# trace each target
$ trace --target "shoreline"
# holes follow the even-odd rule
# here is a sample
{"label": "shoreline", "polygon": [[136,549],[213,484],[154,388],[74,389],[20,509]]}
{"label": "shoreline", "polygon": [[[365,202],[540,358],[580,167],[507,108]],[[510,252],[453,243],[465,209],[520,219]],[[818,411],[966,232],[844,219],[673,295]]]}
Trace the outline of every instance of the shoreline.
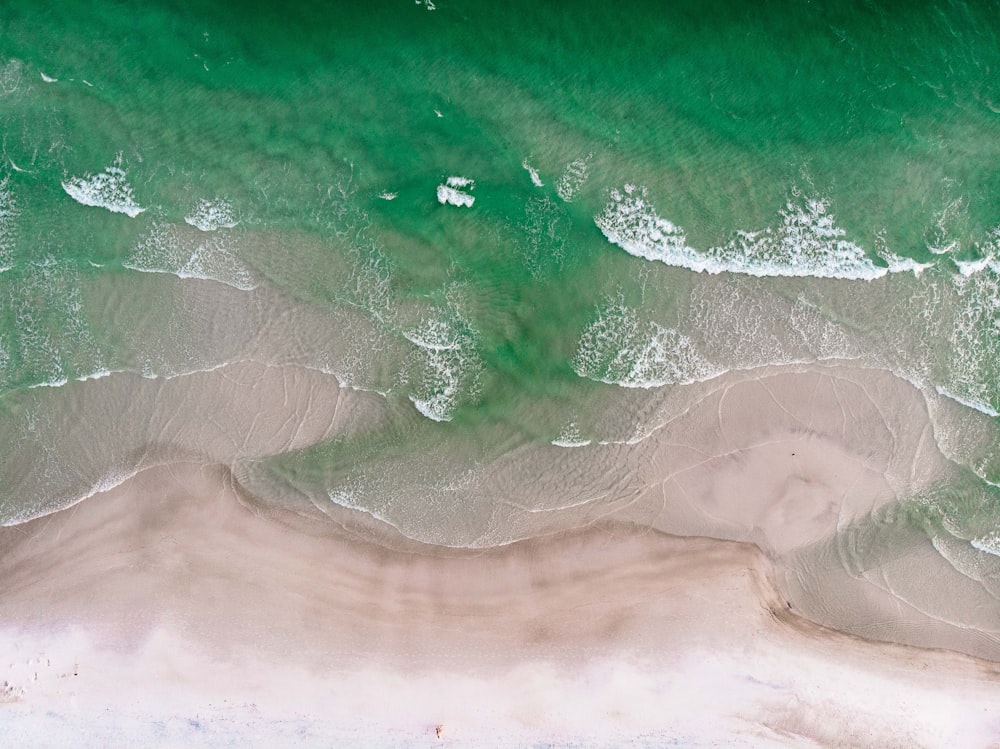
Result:
{"label": "shoreline", "polygon": [[93,745],[238,745],[240,737],[271,736],[276,745],[349,745],[360,740],[375,746],[496,746],[551,742],[557,745],[657,745],[668,739],[695,746],[735,740],[763,746],[840,745],[854,738],[879,746],[988,745],[1000,732],[1000,666],[955,653],[870,642],[818,626],[798,616],[777,590],[770,561],[750,544],[676,537],[616,521],[472,554],[395,551],[355,539],[306,534],[241,502],[225,469],[177,464],[145,470],[124,484],[62,512],[0,531],[0,607],[0,666],[6,670],[0,734],[9,745],[32,746],[39,736],[93,737]]}

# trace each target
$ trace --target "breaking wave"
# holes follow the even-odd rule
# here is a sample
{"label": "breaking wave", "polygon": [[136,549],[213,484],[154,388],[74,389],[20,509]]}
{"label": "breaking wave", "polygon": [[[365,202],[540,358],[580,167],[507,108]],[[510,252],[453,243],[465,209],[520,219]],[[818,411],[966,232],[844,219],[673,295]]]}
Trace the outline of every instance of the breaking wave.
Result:
{"label": "breaking wave", "polygon": [[[649,200],[646,189],[627,184],[621,189],[611,189],[609,202],[595,221],[608,240],[633,255],[698,272],[716,274],[727,272],[759,276],[809,277],[871,280],[885,275],[889,269],[874,264],[862,247],[844,238],[846,232],[836,225],[827,201],[815,198],[805,198],[796,192],[779,213],[779,221],[775,226],[753,231],[738,230],[726,244],[704,251],[691,247],[682,228],[659,215]],[[899,269],[915,270],[900,260]]]}

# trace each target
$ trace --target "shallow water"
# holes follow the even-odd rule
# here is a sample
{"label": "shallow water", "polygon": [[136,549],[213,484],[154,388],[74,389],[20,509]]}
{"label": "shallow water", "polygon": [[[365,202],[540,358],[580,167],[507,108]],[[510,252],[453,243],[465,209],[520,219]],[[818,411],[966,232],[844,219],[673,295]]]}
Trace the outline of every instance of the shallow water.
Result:
{"label": "shallow water", "polygon": [[[536,3],[470,4],[440,1],[230,9],[219,3],[65,6],[39,12],[34,3],[9,3],[0,37],[0,430],[8,447],[0,461],[0,516],[9,524],[66,506],[149,465],[180,457],[227,463],[257,499],[326,513],[346,507],[372,514],[418,540],[457,546],[498,544],[610,515],[643,495],[642,463],[662,434],[662,414],[690,409],[712,384],[764,366],[838,362],[892,373],[918,388],[928,410],[932,440],[949,465],[929,486],[908,479],[893,488],[906,513],[862,519],[838,536],[869,533],[913,545],[912,534],[884,531],[902,522],[968,579],[994,580],[1000,558],[1000,455],[995,437],[1000,400],[1000,112],[1000,43],[990,8],[975,3],[862,3],[819,9],[788,3],[634,3],[568,12]],[[251,361],[286,373],[257,389],[226,380],[229,364]],[[331,407],[332,432],[282,441],[283,429]],[[248,411],[281,398],[272,422],[256,420],[225,403],[239,398]],[[851,563],[874,564],[874,546],[857,545]]]}

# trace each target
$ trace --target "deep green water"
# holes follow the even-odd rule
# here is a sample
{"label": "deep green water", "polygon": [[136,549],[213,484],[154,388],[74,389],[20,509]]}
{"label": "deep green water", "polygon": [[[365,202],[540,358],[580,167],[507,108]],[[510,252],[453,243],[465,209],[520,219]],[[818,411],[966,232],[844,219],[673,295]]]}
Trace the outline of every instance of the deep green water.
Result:
{"label": "deep green water", "polygon": [[[9,447],[0,458],[0,513],[8,523],[51,511],[169,455],[204,456],[197,440],[140,433],[146,415],[124,383],[136,373],[156,382],[244,359],[320,370],[378,400],[386,415],[377,425],[306,449],[241,455],[241,471],[275,501],[350,504],[399,522],[469,496],[469,512],[492,517],[484,544],[520,536],[497,504],[542,486],[554,505],[596,491],[585,471],[570,489],[559,478],[565,459],[538,457],[555,444],[626,442],[643,431],[644,403],[671,388],[739,368],[833,359],[894,371],[935,398],[956,399],[969,408],[938,434],[962,477],[953,490],[915,499],[932,509],[909,524],[998,545],[1000,461],[993,436],[1000,404],[1000,30],[995,3],[560,3],[382,2],[347,4],[94,3],[13,2],[4,3],[0,39],[0,430]],[[627,487],[628,461],[615,469],[601,493]],[[439,200],[450,176],[474,180],[451,195],[455,205]],[[89,432],[86,419],[98,411],[106,420]]]}

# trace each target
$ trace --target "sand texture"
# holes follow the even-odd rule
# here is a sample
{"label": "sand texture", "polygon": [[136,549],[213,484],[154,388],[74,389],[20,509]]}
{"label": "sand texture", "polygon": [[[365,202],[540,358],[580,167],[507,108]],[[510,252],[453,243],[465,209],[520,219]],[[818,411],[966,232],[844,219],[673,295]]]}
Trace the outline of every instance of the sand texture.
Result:
{"label": "sand texture", "polygon": [[0,643],[6,705],[0,735],[6,745],[37,746],[73,738],[75,746],[141,745],[238,746],[256,734],[273,737],[273,745],[350,745],[362,739],[386,746],[502,746],[583,740],[589,745],[660,745],[668,737],[685,745],[832,746],[990,746],[1000,733],[1000,675],[994,666],[962,655],[869,642],[825,629],[800,618],[776,589],[768,560],[750,544],[673,537],[618,522],[474,554],[432,550],[392,551],[331,533],[304,533],[297,518],[265,517],[241,501],[226,470],[177,464],[144,471],[121,486],[58,514],[2,530],[3,624]]}

